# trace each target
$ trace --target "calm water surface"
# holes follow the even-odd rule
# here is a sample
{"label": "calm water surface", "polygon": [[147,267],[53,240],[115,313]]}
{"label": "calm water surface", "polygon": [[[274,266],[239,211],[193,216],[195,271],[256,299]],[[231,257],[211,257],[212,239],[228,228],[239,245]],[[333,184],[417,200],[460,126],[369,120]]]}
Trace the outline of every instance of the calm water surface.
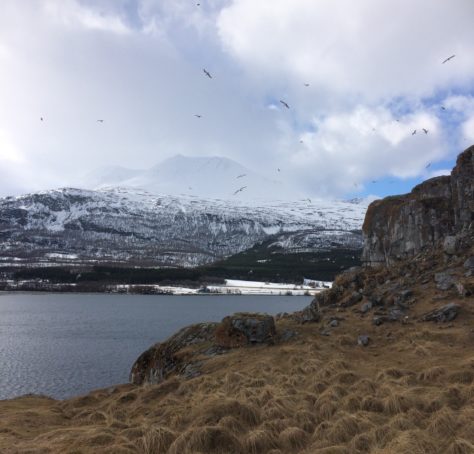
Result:
{"label": "calm water surface", "polygon": [[225,316],[237,311],[255,311],[275,314],[279,312],[299,310],[310,302],[311,297],[257,296],[177,296],[78,294],[30,294],[6,293],[0,295],[0,400],[28,393],[39,393],[61,398],[83,394],[93,389],[127,382],[130,369],[137,356],[154,343],[164,340],[179,329],[189,324],[204,321],[218,321]]}

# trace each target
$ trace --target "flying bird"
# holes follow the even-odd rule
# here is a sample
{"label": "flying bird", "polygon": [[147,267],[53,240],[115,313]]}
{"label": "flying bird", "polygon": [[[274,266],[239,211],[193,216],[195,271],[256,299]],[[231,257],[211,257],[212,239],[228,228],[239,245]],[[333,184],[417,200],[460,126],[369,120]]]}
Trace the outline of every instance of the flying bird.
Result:
{"label": "flying bird", "polygon": [[424,128],[421,129],[423,130],[425,134],[428,134],[428,130]]}
{"label": "flying bird", "polygon": [[102,119],[98,119],[97,122],[103,123],[105,121]]}
{"label": "flying bird", "polygon": [[280,168],[278,168],[277,171],[280,172]]}
{"label": "flying bird", "polygon": [[193,115],[198,118],[201,118],[203,116],[198,114],[197,114]]}
{"label": "flying bird", "polygon": [[246,190],[247,186],[244,186],[240,188],[233,193],[233,195],[235,195],[240,192],[242,192],[245,188]]}
{"label": "flying bird", "polygon": [[424,167],[427,169],[431,166],[431,163],[427,163],[429,164]]}
{"label": "flying bird", "polygon": [[302,144],[305,142],[302,140],[300,140],[299,143]]}
{"label": "flying bird", "polygon": [[377,180],[372,180],[373,185],[374,184],[377,183]]}
{"label": "flying bird", "polygon": [[415,129],[412,133],[412,135],[415,135],[417,130]]}
{"label": "flying bird", "polygon": [[282,104],[288,109],[290,108],[289,105],[284,101],[282,100],[278,101]]}
{"label": "flying bird", "polygon": [[441,106],[441,110],[445,111],[447,109],[443,106]]}
{"label": "flying bird", "polygon": [[240,174],[242,175],[238,175],[236,178],[238,179],[246,176],[246,174]]}
{"label": "flying bird", "polygon": [[43,117],[40,117],[40,121],[44,121]]}
{"label": "flying bird", "polygon": [[444,64],[454,58],[456,55],[452,54],[454,55],[452,55],[444,60],[442,63],[443,64]]}
{"label": "flying bird", "polygon": [[305,87],[309,87],[311,85],[308,83],[304,83],[304,84]]}
{"label": "flying bird", "polygon": [[205,74],[205,75],[211,79],[212,79],[212,75],[205,69],[203,69],[203,71]]}

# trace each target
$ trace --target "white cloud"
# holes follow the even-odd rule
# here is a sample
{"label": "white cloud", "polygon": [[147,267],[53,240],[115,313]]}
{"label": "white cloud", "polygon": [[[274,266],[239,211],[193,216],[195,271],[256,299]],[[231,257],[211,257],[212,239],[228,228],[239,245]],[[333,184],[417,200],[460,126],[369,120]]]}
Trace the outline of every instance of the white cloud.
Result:
{"label": "white cloud", "polygon": [[[252,0],[236,0],[221,12],[218,22],[219,35],[225,48],[240,61],[250,73],[278,74],[290,83],[310,81],[312,86],[338,93],[346,93],[372,100],[385,97],[431,95],[435,88],[473,79],[474,61],[470,56],[474,53],[474,28],[470,25],[474,13],[474,3],[470,0],[420,0],[414,3],[408,0],[387,3],[374,0],[341,0],[336,3],[332,0],[274,0],[270,2],[256,2]],[[442,59],[456,53],[456,58],[442,66]]]}
{"label": "white cloud", "polygon": [[126,34],[130,33],[130,29],[125,24],[121,18],[117,15],[103,12],[99,12],[81,5],[77,0],[45,0],[44,7],[47,14],[54,20],[59,23],[68,27],[83,27],[87,29],[96,30],[121,34]]}
{"label": "white cloud", "polygon": [[[372,108],[360,106],[352,111],[331,115],[322,119],[314,119],[314,132],[307,132],[302,137],[304,146],[292,156],[291,161],[295,172],[305,176],[307,189],[317,192],[337,193],[342,194],[355,189],[360,190],[364,182],[387,176],[406,178],[417,176],[423,173],[426,165],[430,162],[444,157],[444,153],[440,144],[440,122],[435,116],[422,111],[399,118],[394,118],[388,109],[382,107]],[[423,133],[422,128],[428,129],[428,134]],[[416,128],[417,134],[411,134]]]}
{"label": "white cloud", "polygon": [[[195,1],[181,0],[33,0],[26,2],[3,0],[0,21],[0,106],[0,126],[25,161],[9,161],[9,181],[20,180],[29,166],[37,171],[31,175],[30,188],[68,184],[77,175],[108,164],[145,168],[175,154],[228,156],[265,173],[268,178],[282,177],[316,194],[342,195],[385,175],[403,178],[425,175],[427,163],[455,155],[450,137],[473,137],[474,29],[471,24],[474,8],[472,0],[437,0],[401,1],[387,5],[377,0],[303,0],[260,2],[248,0],[205,0],[198,8]],[[440,61],[455,52],[456,57],[443,66]],[[202,68],[210,69],[214,79],[205,78]],[[281,107],[280,98],[288,102],[290,109]]]}
{"label": "white cloud", "polygon": [[24,158],[19,151],[14,145],[9,137],[5,131],[0,129],[0,163],[10,162],[11,163],[16,163],[21,164],[25,162]]}
{"label": "white cloud", "polygon": [[474,143],[474,115],[462,124],[462,129],[463,137],[472,143]]}

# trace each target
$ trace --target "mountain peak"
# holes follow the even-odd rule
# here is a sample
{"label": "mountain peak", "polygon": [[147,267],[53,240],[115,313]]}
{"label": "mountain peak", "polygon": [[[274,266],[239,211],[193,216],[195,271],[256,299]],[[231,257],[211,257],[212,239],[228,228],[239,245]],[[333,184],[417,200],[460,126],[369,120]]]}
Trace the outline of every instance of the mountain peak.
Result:
{"label": "mountain peak", "polygon": [[263,199],[292,199],[297,198],[301,195],[287,187],[283,183],[268,179],[254,171],[227,157],[215,156],[187,156],[180,153],[164,160],[156,165],[146,170],[135,170],[118,167],[112,167],[91,173],[92,178],[87,179],[85,186],[89,188],[98,188],[116,186],[140,188],[156,194],[178,195],[183,194],[216,199],[233,199],[240,200]]}

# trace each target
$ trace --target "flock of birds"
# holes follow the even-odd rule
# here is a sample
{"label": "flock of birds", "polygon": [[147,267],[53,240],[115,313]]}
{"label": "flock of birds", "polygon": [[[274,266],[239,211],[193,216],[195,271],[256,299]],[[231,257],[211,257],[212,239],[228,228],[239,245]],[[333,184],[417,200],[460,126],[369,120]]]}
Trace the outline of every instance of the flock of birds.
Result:
{"label": "flock of birds", "polygon": [[[207,69],[203,68],[204,75],[210,79],[214,79],[212,75]],[[234,196],[243,191],[248,187],[246,186],[242,186],[233,193]],[[290,105],[284,100],[280,99],[279,101],[286,109],[290,109]],[[443,65],[457,56],[454,54],[442,61]],[[235,178],[238,179],[246,177],[246,174],[240,174]],[[421,128],[424,134],[428,134],[429,130],[425,128]],[[195,117],[199,119],[202,118],[202,114],[194,114]],[[417,135],[417,129],[413,129],[412,136]],[[97,122],[100,123],[104,123],[104,119],[98,119]],[[307,82],[303,85],[308,88],[311,85]],[[445,111],[447,109],[443,106],[441,106],[441,110]],[[425,168],[428,169],[431,165],[431,161]],[[40,121],[44,121],[44,117],[40,117]],[[377,180],[372,180],[373,184],[377,183]],[[354,182],[354,186],[358,187],[358,184]],[[305,142],[301,139],[300,142],[302,144]],[[277,171],[280,172],[280,168],[277,168]],[[200,6],[200,2],[195,5]],[[396,121],[399,122],[398,118]],[[372,129],[375,131],[375,128]],[[192,189],[191,187],[188,189]]]}

